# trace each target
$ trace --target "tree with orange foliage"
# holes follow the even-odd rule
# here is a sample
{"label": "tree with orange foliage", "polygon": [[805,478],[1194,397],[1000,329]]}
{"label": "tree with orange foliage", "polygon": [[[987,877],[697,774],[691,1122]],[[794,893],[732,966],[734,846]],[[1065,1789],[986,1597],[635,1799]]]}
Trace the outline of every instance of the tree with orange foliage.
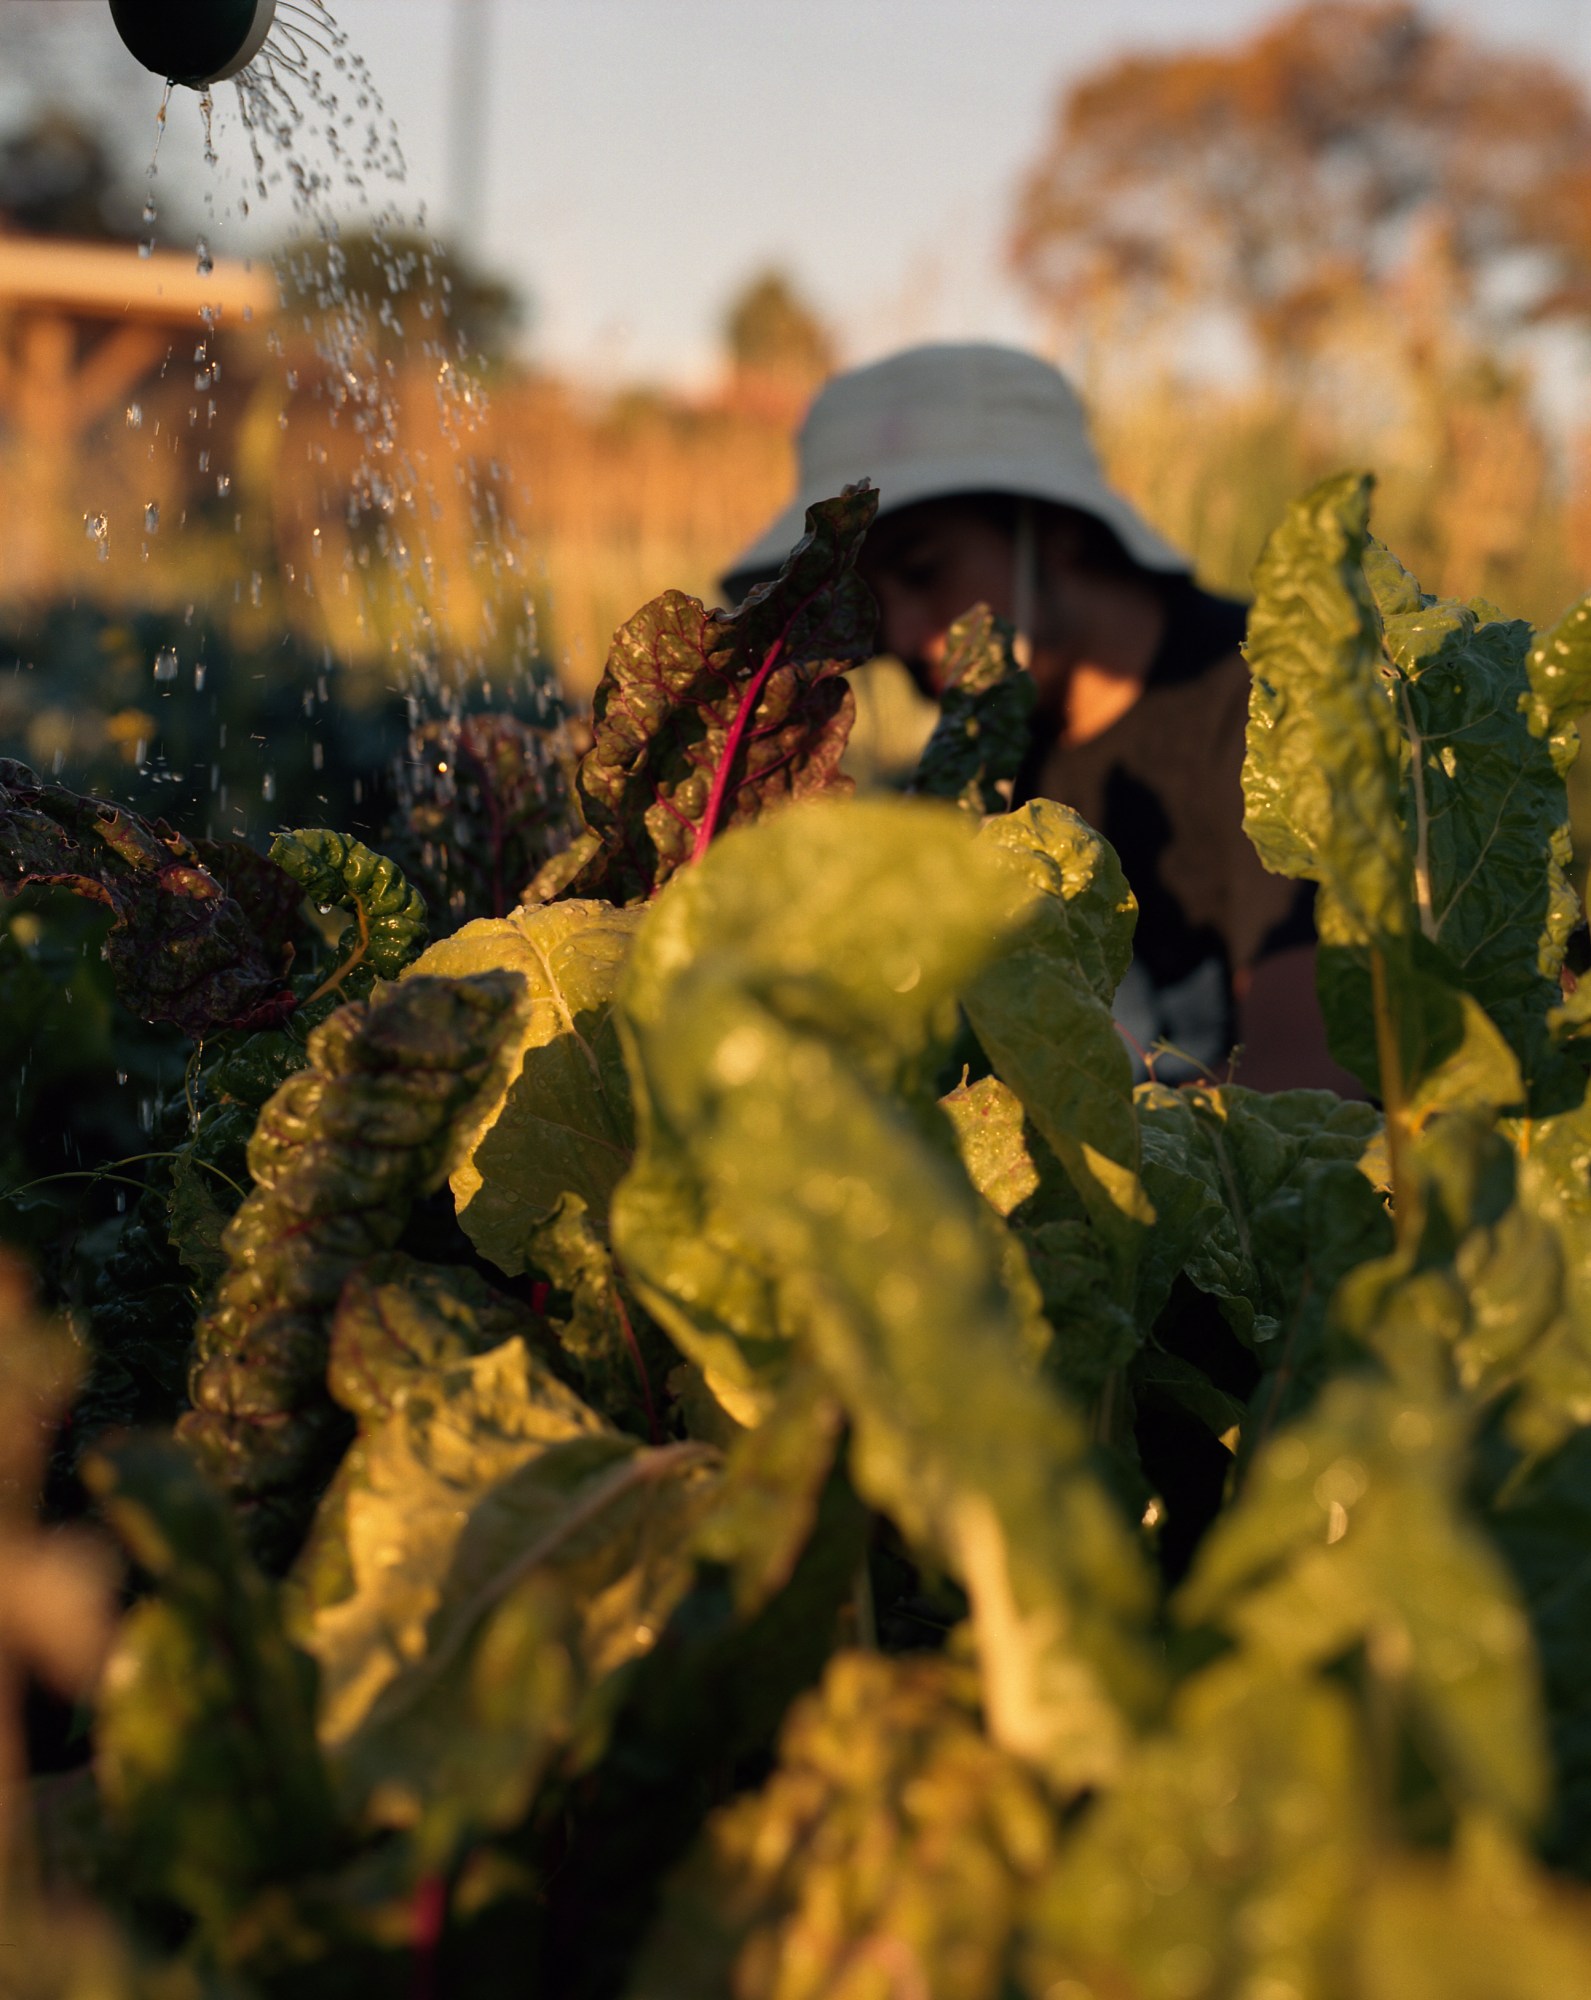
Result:
{"label": "tree with orange foliage", "polygon": [[1446,301],[1469,337],[1489,346],[1522,326],[1591,311],[1591,107],[1574,81],[1546,61],[1502,52],[1427,19],[1401,0],[1313,0],[1232,48],[1125,58],[1073,89],[1059,104],[1050,141],[1022,188],[1010,254],[1017,274],[1058,327],[1131,338],[1176,313],[1214,311],[1238,322],[1269,366],[1307,358],[1346,308],[1359,313],[1406,282],[1411,265],[1439,251]]}

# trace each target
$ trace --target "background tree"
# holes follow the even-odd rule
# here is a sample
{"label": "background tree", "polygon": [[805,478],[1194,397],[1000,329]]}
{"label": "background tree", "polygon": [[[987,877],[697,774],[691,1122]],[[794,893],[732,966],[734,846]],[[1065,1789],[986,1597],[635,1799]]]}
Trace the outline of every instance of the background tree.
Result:
{"label": "background tree", "polygon": [[773,266],[752,277],[727,307],[723,321],[723,336],[733,374],[739,382],[757,381],[783,385],[805,396],[834,369],[835,351],[831,334],[787,273]]}
{"label": "background tree", "polygon": [[1010,253],[1018,275],[1058,328],[1132,336],[1174,314],[1216,313],[1237,324],[1267,362],[1287,366],[1325,342],[1341,318],[1440,273],[1442,312],[1488,346],[1542,321],[1584,316],[1591,307],[1591,109],[1574,81],[1544,62],[1503,52],[1428,21],[1412,5],[1314,0],[1232,49],[1125,58],[1073,89],[1059,104],[1048,146],[1022,187]]}
{"label": "background tree", "polygon": [[21,129],[0,138],[0,229],[18,233],[86,239],[130,239],[138,228],[139,204],[104,137],[70,111],[48,106]]}

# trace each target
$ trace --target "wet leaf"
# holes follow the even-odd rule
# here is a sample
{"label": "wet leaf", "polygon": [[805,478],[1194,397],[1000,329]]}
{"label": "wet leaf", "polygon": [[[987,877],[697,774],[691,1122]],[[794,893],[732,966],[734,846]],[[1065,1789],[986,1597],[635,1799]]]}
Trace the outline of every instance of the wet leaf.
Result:
{"label": "wet leaf", "polygon": [[423,947],[429,930],[425,902],[392,861],[350,836],[325,829],[303,829],[278,835],[271,845],[271,860],[298,884],[303,897],[327,910],[349,910],[352,920],[340,936],[337,947],[340,961],[334,983],[350,998],[364,996],[372,978],[395,978]]}
{"label": "wet leaf", "polygon": [[0,894],[12,894],[29,885],[61,887],[103,905],[114,913],[105,953],[118,995],[131,1011],[148,1021],[171,1024],[196,1039],[219,1026],[265,1026],[289,1014],[295,1002],[284,983],[287,959],[278,932],[260,935],[247,912],[206,868],[193,845],[164,824],[41,781],[23,765],[0,759]]}

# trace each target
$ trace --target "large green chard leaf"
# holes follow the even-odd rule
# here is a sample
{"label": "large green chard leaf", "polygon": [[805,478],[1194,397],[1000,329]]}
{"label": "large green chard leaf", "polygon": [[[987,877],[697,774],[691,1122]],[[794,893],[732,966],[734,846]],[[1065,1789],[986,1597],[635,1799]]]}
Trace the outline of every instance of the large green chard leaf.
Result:
{"label": "large green chard leaf", "polygon": [[1244,775],[1245,827],[1268,869],[1320,884],[1319,926],[1325,943],[1359,946],[1404,934],[1412,908],[1412,871],[1400,820],[1401,775],[1395,718],[1384,680],[1380,623],[1364,570],[1371,481],[1347,473],[1326,482],[1293,505],[1267,544],[1257,568],[1246,652],[1254,674]]}
{"label": "large green chard leaf", "polygon": [[[754,983],[785,1016],[842,1040],[867,1089],[905,1094],[930,1117],[931,1082],[954,1025],[954,993],[995,937],[1010,899],[1010,886],[974,857],[971,832],[934,805],[861,801],[807,812],[787,831],[770,829],[739,866],[691,870],[650,911],[626,973],[619,1014],[636,1106],[639,1151],[614,1203],[615,1245],[648,1307],[714,1384],[756,1401],[787,1359],[790,1333],[780,1320],[774,1267],[742,1234],[697,1155],[697,1128],[718,1091],[714,1073],[728,1063],[740,1087],[754,1081],[763,1048],[758,1019],[738,989]],[[791,1183],[821,1197],[824,1187],[790,1170]]]}
{"label": "large green chard leaf", "polygon": [[947,682],[941,694],[939,719],[925,747],[909,790],[920,795],[950,799],[979,817],[1007,811],[1016,779],[1031,748],[1031,720],[1037,692],[1032,678],[1017,664],[1012,647],[1014,631],[981,605],[948,628],[943,666]]}
{"label": "large green chard leaf", "polygon": [[520,981],[510,973],[491,973],[458,980],[418,979],[381,987],[371,1000],[339,1009],[310,1036],[309,1066],[282,1085],[262,1112],[247,1153],[256,1186],[223,1233],[229,1267],[196,1333],[197,1359],[190,1389],[196,1406],[178,1430],[215,1478],[250,1507],[257,1544],[278,1560],[292,1554],[314,1496],[345,1440],[346,1423],[325,1392],[326,1318],[344,1283],[362,1261],[397,1243],[415,1199],[439,1184],[456,1160],[457,1127],[478,1093],[491,1087],[522,1003]]}
{"label": "large green chard leaf", "polygon": [[325,1742],[339,1746],[355,1730],[383,1688],[424,1651],[426,1624],[435,1609],[469,1514],[493,1488],[556,1441],[607,1433],[607,1426],[553,1375],[524,1339],[527,1314],[467,1272],[429,1271],[400,1259],[355,1275],[345,1287],[332,1324],[327,1381],[336,1399],[358,1420],[359,1432],[321,1506],[295,1570],[301,1596],[296,1633],[321,1666],[320,1731]]}
{"label": "large green chard leaf", "polygon": [[1344,1692],[1223,1662],[1187,1683],[1175,1698],[1168,1733],[1144,1741],[1116,1790],[1097,1801],[1059,1854],[1031,1902],[1025,1954],[1026,1990],[1040,1994],[1173,1995],[1189,2000],[1274,1991],[1319,2000],[1345,1992],[1349,1928],[1368,1859],[1367,1786],[1351,1706]]}
{"label": "large green chard leaf", "polygon": [[1469,1469],[1469,1418],[1457,1402],[1423,1399],[1405,1384],[1349,1376],[1331,1382],[1306,1419],[1279,1434],[1257,1455],[1241,1499],[1207,1537],[1179,1603],[1184,1619],[1220,1624],[1260,1660],[1286,1672],[1323,1667],[1362,1645],[1366,1671],[1409,1720],[1457,1808],[1472,1805],[1524,1826],[1537,1820],[1546,1803],[1548,1777],[1528,1627],[1498,1555],[1463,1513],[1459,1497]]}
{"label": "large green chard leaf", "polygon": [[522,1817],[551,1757],[564,1751],[584,1763],[599,1755],[624,1689],[620,1671],[648,1654],[692,1583],[691,1533],[713,1498],[715,1452],[692,1443],[647,1450],[606,1430],[595,1430],[544,1446],[473,1499],[424,1630],[424,1649],[382,1690],[352,1732],[335,1746],[333,1760],[341,1790],[367,1825],[406,1828],[431,1865],[446,1867],[471,1835],[512,1825]]}
{"label": "large green chard leaf", "polygon": [[523,981],[527,1002],[498,1092],[483,1097],[451,1178],[462,1226],[479,1251],[510,1276],[525,1271],[535,1231],[551,1217],[566,1193],[580,1198],[599,1229],[604,1231],[611,1192],[629,1163],[632,1139],[628,1086],[609,1010],[641,912],[592,901],[572,900],[541,908],[517,910],[506,919],[480,919],[430,947],[411,970],[421,976],[459,977],[482,972],[510,972]]}
{"label": "large green chard leaf", "polygon": [[820,1690],[793,1709],[782,1736],[778,1769],[762,1791],[729,1805],[711,1819],[699,1846],[668,1885],[662,1909],[628,1990],[630,2000],[705,2000],[718,1995],[778,1995],[780,2000],[867,2000],[888,1993],[933,1995],[935,2000],[984,2000],[1002,1990],[1023,1892],[1043,1867],[1056,1835],[1048,1806],[1020,1765],[989,1744],[976,1725],[971,1676],[947,1661],[846,1654],[835,1659]]}
{"label": "large green chard leaf", "polygon": [[[1255,672],[1245,773],[1246,825],[1267,867],[1320,883],[1321,995],[1334,1053],[1395,1108],[1393,1144],[1437,1109],[1502,1109],[1525,1096],[1555,1107],[1581,1087],[1549,1039],[1559,970],[1576,906],[1563,871],[1569,855],[1563,773],[1573,753],[1540,700],[1531,693],[1529,627],[1499,619],[1485,607],[1437,603],[1368,535],[1369,480],[1343,475],[1296,504],[1262,556],[1247,651]],[[1381,1073],[1395,1054],[1398,1074]]]}
{"label": "large green chard leaf", "polygon": [[1130,960],[1136,907],[1113,851],[1074,812],[1051,801],[1038,800],[987,823],[981,840],[1005,859],[1022,886],[1020,926],[966,987],[965,1008],[996,1070],[1021,1100],[1030,1118],[1067,1171],[1117,1267],[1127,1297],[1154,1211],[1139,1176],[1140,1154],[1129,1057],[1114,1024],[1110,1002]]}
{"label": "large green chard leaf", "polygon": [[1007,1287],[986,1211],[961,1174],[922,1081],[951,1030],[951,996],[997,948],[1022,905],[1023,882],[952,811],[909,802],[867,801],[790,816],[736,837],[672,887],[642,927],[620,1000],[641,1129],[637,1165],[614,1199],[615,1244],[641,1294],[690,1356],[766,1407],[795,1351],[809,1353],[833,1384],[854,1425],[853,1474],[860,1492],[963,1578],[971,1594],[993,1730],[1064,1785],[1091,1782],[1112,1768],[1124,1741],[1123,1715],[1154,1699],[1155,1676],[1133,1630],[1147,1609],[1147,1583],[1129,1534],[1087,1468],[1083,1429],[1036,1374],[1025,1310]]}
{"label": "large green chard leaf", "polygon": [[775,580],[754,590],[733,612],[708,612],[698,600],[674,590],[653,601],[618,632],[593,704],[594,740],[579,769],[577,788],[586,825],[596,844],[588,860],[560,888],[621,902],[647,896],[726,828],[752,820],[772,805],[849,785],[838,769],[854,713],[854,698],[842,673],[871,656],[875,613],[870,595],[855,574],[855,559],[876,511],[876,494],[864,484],[807,510],[805,533]]}
{"label": "large green chard leaf", "polygon": [[[1268,869],[1319,884],[1320,992],[1333,1054],[1394,1107],[1394,1141],[1427,1110],[1461,1102],[1499,1106],[1518,1101],[1524,1087],[1508,1046],[1418,920],[1416,881],[1428,890],[1429,862],[1406,827],[1404,789],[1408,761],[1367,562],[1390,605],[1403,606],[1419,596],[1408,579],[1369,539],[1369,479],[1343,474],[1294,504],[1261,555],[1246,651],[1254,673],[1244,774],[1245,826]],[[1382,1058],[1396,1056],[1397,1075],[1382,1077]]]}
{"label": "large green chard leaf", "polygon": [[221,1026],[254,1027],[280,1021],[295,1004],[284,983],[290,951],[274,923],[258,931],[247,910],[206,867],[197,849],[165,824],[41,780],[24,765],[0,759],[0,896],[34,885],[61,887],[110,908],[114,919],[104,950],[118,995],[131,1011],[150,1022],[170,1023],[196,1039]]}
{"label": "large green chard leaf", "polygon": [[1471,607],[1426,597],[1387,552],[1375,549],[1369,577],[1377,595],[1404,765],[1402,815],[1413,862],[1413,886],[1421,934],[1444,953],[1445,964],[1535,1074],[1546,1058],[1546,1016],[1560,997],[1558,974],[1579,906],[1563,872],[1569,856],[1566,794],[1552,743],[1534,733],[1521,710],[1531,700],[1526,662],[1533,636],[1524,622],[1489,620]]}
{"label": "large green chard leaf", "polygon": [[229,1509],[179,1449],[141,1439],[88,1462],[87,1477],[128,1552],[156,1580],[156,1594],[138,1603],[124,1620],[103,1683],[96,1728],[98,1778],[133,1874],[142,1886],[183,1906],[211,1927],[220,1927],[262,1886],[322,1866],[336,1848],[331,1790],[314,1737],[314,1665],[286,1640],[274,1592],[246,1555]]}
{"label": "large green chard leaf", "polygon": [[1271,1366],[1299,1367],[1318,1345],[1327,1302],[1339,1276],[1354,1265],[1391,1247],[1381,1201],[1359,1166],[1381,1123],[1376,1111],[1322,1091],[1256,1092],[1237,1087],[1172,1091],[1150,1084],[1136,1094],[1147,1154],[1198,1177],[1210,1198],[1199,1210],[1199,1239],[1189,1245],[1184,1267],[1195,1284],[1218,1299],[1233,1329]]}

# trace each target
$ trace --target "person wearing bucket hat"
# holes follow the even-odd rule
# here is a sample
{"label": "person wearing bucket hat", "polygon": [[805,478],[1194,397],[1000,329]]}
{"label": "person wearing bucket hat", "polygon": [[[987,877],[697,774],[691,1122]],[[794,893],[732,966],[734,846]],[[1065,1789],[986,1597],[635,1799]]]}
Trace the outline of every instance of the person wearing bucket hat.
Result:
{"label": "person wearing bucket hat", "polygon": [[1239,652],[1247,607],[1199,588],[1188,564],[1103,477],[1078,393],[1059,371],[1036,356],[992,343],[921,345],[835,377],[819,392],[800,431],[796,495],[726,571],[722,586],[732,602],[775,572],[803,530],[806,507],[864,476],[879,490],[879,512],[858,566],[879,600],[882,642],[928,694],[937,694],[948,626],[979,601],[1016,626],[1018,656],[1038,685],[1033,744],[1012,803],[1040,795],[1072,805],[1114,845],[1140,908],[1134,960],[1115,1007],[1140,1076],[1152,1049],[1157,1080],[1174,1082],[1231,1071],[1256,1088],[1357,1087],[1329,1058],[1315,993],[1312,892],[1265,871],[1242,830],[1241,781],[1249,676]]}

